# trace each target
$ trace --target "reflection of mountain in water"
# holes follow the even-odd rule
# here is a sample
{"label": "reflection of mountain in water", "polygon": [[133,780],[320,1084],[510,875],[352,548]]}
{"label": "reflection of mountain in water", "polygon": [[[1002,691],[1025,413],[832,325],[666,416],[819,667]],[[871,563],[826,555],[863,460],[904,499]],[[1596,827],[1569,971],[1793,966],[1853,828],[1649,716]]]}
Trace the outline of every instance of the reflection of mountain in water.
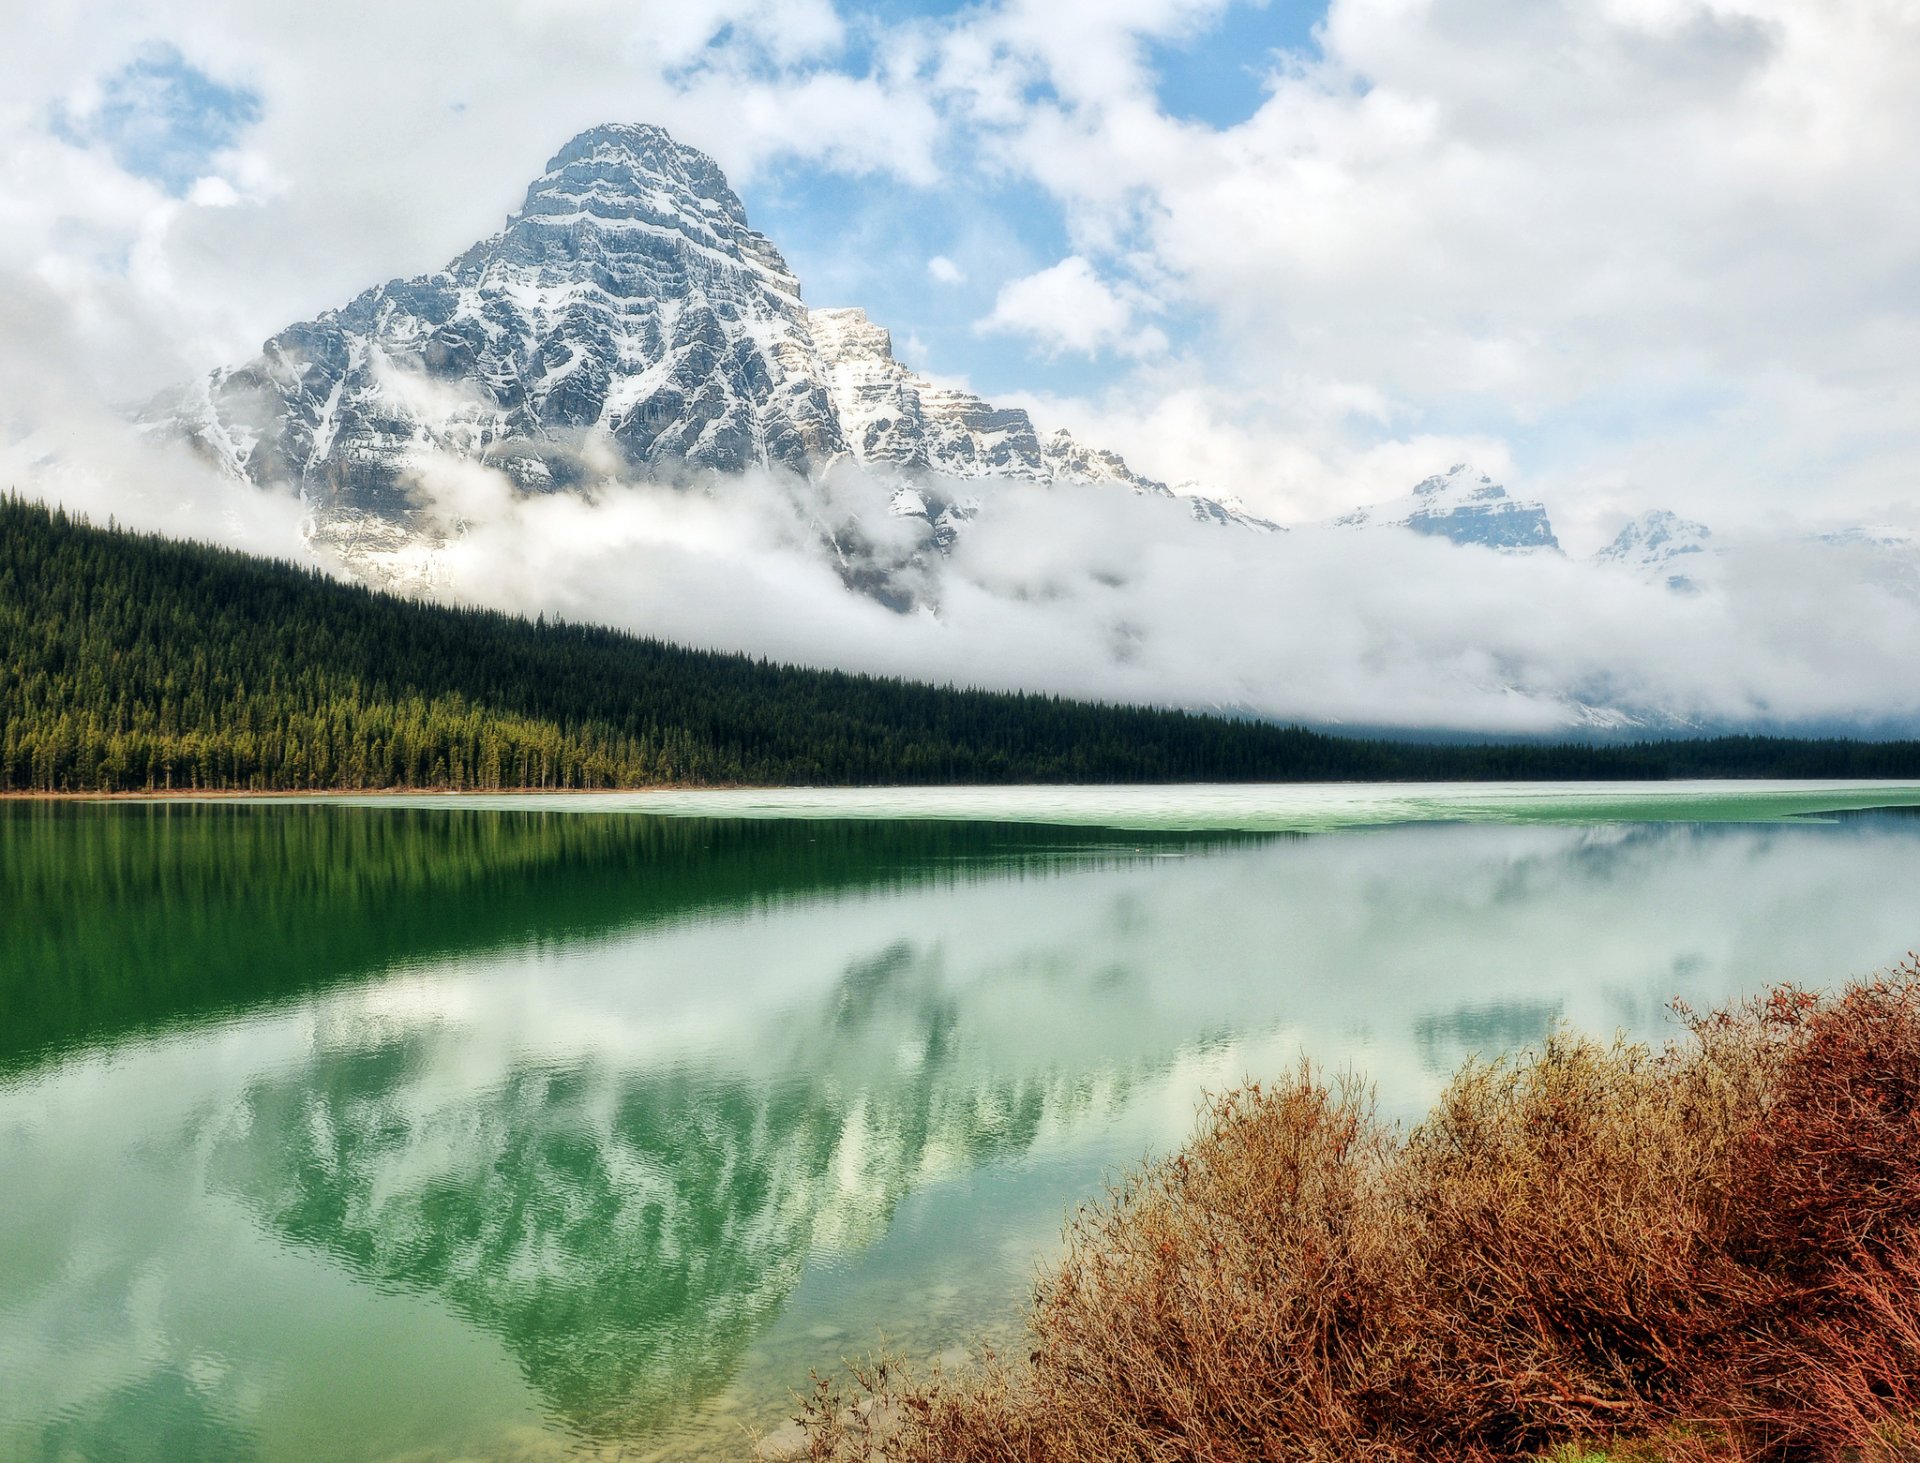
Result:
{"label": "reflection of mountain in water", "polygon": [[210,1397],[208,1387],[172,1368],[163,1366],[120,1386],[79,1415],[59,1418],[47,1428],[40,1439],[40,1456],[49,1463],[77,1460],[90,1463],[251,1463],[260,1455],[252,1437]]}
{"label": "reflection of mountain in water", "polygon": [[324,1055],[312,1067],[258,1081],[246,1093],[247,1125],[216,1158],[216,1172],[280,1236],[319,1249],[372,1283],[434,1293],[504,1343],[560,1422],[588,1436],[623,1436],[672,1419],[719,1390],[797,1282],[809,1254],[865,1245],[882,1234],[897,1203],[923,1178],[1026,1151],[1045,1123],[1070,1124],[1125,1092],[1125,1079],[1044,1073],[986,1078],[965,1069],[938,958],[901,943],[849,968],[829,999],[792,1032],[794,1062],[755,1078],[677,1064],[634,1072],[593,1057],[568,1066],[515,1065],[500,1079],[451,1093],[436,1089],[436,1075],[462,1057],[434,1032]]}
{"label": "reflection of mountain in water", "polygon": [[[0,804],[0,1072],[70,1049],[248,1009],[412,964],[537,942],[578,941],[701,912],[751,909],[798,896],[854,888],[904,887],[1033,865],[1104,858],[1099,835],[1066,828],[895,822],[798,824],[579,813],[565,810],[496,811],[294,804],[158,804],[103,806]],[[1198,842],[1193,835],[1128,835],[1128,846]]]}

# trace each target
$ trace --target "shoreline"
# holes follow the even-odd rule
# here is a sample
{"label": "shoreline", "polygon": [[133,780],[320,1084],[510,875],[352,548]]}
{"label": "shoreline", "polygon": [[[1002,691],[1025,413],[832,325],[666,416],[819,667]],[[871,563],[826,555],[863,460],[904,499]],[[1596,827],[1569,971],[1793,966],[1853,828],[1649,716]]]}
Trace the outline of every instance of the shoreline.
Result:
{"label": "shoreline", "polygon": [[553,796],[596,796],[666,792],[677,793],[719,791],[769,791],[785,789],[788,785],[663,783],[636,787],[606,788],[549,788],[515,787],[455,789],[416,787],[301,789],[163,789],[128,791],[0,791],[0,802],[27,801],[68,802],[136,802],[254,800],[294,800],[351,797],[443,797],[456,798],[524,795]]}
{"label": "shoreline", "polygon": [[926,793],[944,791],[983,793],[1029,790],[1052,792],[1091,789],[1104,791],[1249,788],[1280,789],[1383,787],[1416,789],[1537,787],[1541,788],[1654,789],[1704,784],[1761,789],[1799,788],[1920,789],[1920,779],[1902,778],[1705,776],[1657,779],[1524,778],[1454,779],[1308,779],[1242,781],[890,783],[833,784],[701,782],[671,782],[603,788],[503,786],[454,789],[428,786],[352,787],[289,789],[172,789],[85,791],[0,790],[0,802],[126,802],[415,798],[598,797],[656,794],[754,793],[854,795],[897,792]]}

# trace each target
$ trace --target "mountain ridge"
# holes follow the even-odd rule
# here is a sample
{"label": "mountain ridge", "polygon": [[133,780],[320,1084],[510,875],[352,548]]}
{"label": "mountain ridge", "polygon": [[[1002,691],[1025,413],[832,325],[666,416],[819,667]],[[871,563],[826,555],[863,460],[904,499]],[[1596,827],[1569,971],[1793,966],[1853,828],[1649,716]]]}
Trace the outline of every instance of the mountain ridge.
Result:
{"label": "mountain ridge", "polygon": [[1510,497],[1505,488],[1467,463],[1456,463],[1446,473],[1434,475],[1417,484],[1406,498],[1368,505],[1332,520],[1332,526],[1343,528],[1397,527],[1463,544],[1471,544],[1510,553],[1541,551],[1561,553],[1561,547],[1542,503]]}

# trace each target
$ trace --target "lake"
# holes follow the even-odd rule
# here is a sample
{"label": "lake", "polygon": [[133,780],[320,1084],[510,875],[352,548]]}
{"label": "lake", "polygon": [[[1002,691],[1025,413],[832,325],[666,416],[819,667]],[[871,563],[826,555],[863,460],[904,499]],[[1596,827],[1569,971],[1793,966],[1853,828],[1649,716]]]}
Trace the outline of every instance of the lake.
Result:
{"label": "lake", "polygon": [[1018,1345],[1018,1311],[1068,1212],[1122,1167],[1180,1142],[1204,1093],[1312,1060],[1367,1075],[1388,1115],[1416,1119],[1458,1063],[1537,1041],[1557,1024],[1660,1041],[1675,997],[1706,1006],[1789,979],[1820,986],[1890,965],[1920,940],[1920,788],[1676,783],[1637,787],[1016,789],[0,804],[0,1458],[44,1460],[686,1459],[751,1456],[751,1433],[778,1427],[807,1372],[879,1346],[957,1366],[987,1341]]}

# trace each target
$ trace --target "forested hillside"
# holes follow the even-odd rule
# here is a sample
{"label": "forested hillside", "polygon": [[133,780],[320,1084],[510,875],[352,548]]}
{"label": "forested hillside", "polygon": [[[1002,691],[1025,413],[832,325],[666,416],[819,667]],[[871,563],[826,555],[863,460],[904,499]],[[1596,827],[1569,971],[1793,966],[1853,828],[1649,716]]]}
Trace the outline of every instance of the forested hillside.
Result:
{"label": "forested hillside", "polygon": [[1344,739],[1249,720],[950,688],[770,665],[744,656],[695,651],[591,626],[534,623],[501,613],[430,605],[335,582],[313,571],[215,548],[95,526],[11,497],[0,500],[0,790],[123,791],[175,789],[600,788],[679,783],[821,784],[1730,776],[1920,776],[1920,743],[1800,742],[1744,737],[1602,749],[1575,745],[1441,746]]}

